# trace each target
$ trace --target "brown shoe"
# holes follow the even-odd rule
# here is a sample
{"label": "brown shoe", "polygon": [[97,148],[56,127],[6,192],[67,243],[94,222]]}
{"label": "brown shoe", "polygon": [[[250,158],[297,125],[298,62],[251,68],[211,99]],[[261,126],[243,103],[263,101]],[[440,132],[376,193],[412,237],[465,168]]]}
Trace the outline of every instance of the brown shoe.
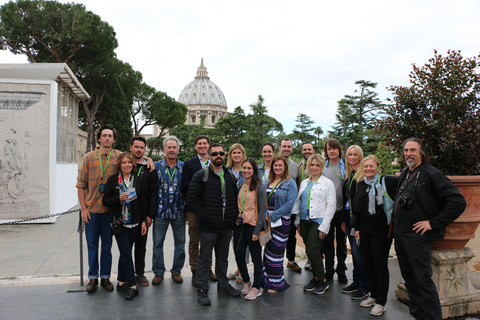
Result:
{"label": "brown shoe", "polygon": [[149,282],[147,278],[143,275],[137,275],[136,278],[137,283],[142,286],[149,286]]}
{"label": "brown shoe", "polygon": [[101,279],[101,286],[107,291],[112,291],[114,290],[114,286],[113,285],[110,281],[109,279]]}
{"label": "brown shoe", "polygon": [[95,292],[97,288],[98,284],[98,279],[90,279],[87,285],[86,286],[86,292],[91,293]]}
{"label": "brown shoe", "polygon": [[300,272],[302,271],[301,266],[300,268],[296,262],[295,261],[292,265],[289,261],[287,264],[287,268],[291,269],[291,270],[296,272]]}
{"label": "brown shoe", "polygon": [[209,273],[208,279],[213,282],[217,282],[217,278],[215,274],[211,269]]}
{"label": "brown shoe", "polygon": [[190,270],[192,271],[192,278],[191,283],[192,281],[192,285],[196,287],[198,283],[197,284],[196,270],[194,269]]}
{"label": "brown shoe", "polygon": [[164,278],[164,276],[157,275],[156,274],[152,280],[152,285],[159,285],[161,282],[162,284],[162,282]]}
{"label": "brown shoe", "polygon": [[182,283],[183,281],[183,276],[182,278],[181,274],[174,274],[173,276],[172,274],[172,279],[173,279],[175,283]]}

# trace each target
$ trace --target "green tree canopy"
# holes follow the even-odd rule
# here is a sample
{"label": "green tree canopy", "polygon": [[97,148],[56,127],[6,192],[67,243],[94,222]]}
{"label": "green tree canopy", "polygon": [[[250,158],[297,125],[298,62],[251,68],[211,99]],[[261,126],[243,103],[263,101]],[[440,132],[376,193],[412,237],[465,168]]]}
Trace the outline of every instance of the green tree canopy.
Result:
{"label": "green tree canopy", "polygon": [[464,58],[459,51],[449,51],[444,57],[435,50],[434,55],[425,65],[418,67],[414,64],[410,76],[410,87],[392,86],[388,89],[393,93],[393,105],[384,107],[386,117],[379,121],[377,130],[384,138],[387,145],[400,153],[403,141],[410,137],[417,137],[423,140],[432,157],[432,164],[447,174],[460,174],[475,175],[480,174],[480,105],[479,101],[480,93],[480,74],[477,73],[480,59],[480,55],[469,58]]}
{"label": "green tree canopy", "polygon": [[114,56],[114,50],[118,45],[113,27],[91,12],[86,10],[84,5],[73,3],[60,3],[56,1],[32,0],[20,0],[7,2],[0,9],[0,32],[1,48],[17,54],[25,54],[31,62],[58,62],[67,63],[74,72],[84,63],[100,63]]}
{"label": "green tree canopy", "polygon": [[128,151],[130,146],[130,141],[132,137],[132,126],[131,119],[129,115],[129,107],[126,101],[118,78],[113,78],[113,81],[111,81],[103,102],[103,107],[101,110],[102,123],[113,125],[117,133],[117,137],[115,141],[115,149],[123,151]]}
{"label": "green tree canopy", "polygon": [[362,147],[365,154],[374,154],[380,141],[376,135],[372,135],[374,126],[374,119],[380,114],[383,105],[380,101],[377,93],[372,90],[376,88],[377,84],[369,81],[360,80],[354,83],[360,87],[355,91],[359,95],[345,95],[338,103],[335,126],[333,126],[333,130],[329,132],[330,136],[337,138],[342,144],[345,149],[352,144],[356,144]]}

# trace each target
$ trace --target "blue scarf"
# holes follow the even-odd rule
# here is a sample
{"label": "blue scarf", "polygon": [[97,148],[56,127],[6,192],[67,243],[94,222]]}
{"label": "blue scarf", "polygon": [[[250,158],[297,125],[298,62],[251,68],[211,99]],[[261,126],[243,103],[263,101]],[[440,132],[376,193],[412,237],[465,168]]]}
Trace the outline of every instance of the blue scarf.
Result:
{"label": "blue scarf", "polygon": [[375,214],[376,210],[375,209],[375,197],[377,200],[377,204],[382,206],[383,202],[383,191],[381,183],[379,182],[380,178],[379,172],[374,176],[373,180],[368,180],[366,177],[364,180],[365,183],[370,186],[370,189],[368,194],[369,198],[369,202],[368,211],[371,215]]}

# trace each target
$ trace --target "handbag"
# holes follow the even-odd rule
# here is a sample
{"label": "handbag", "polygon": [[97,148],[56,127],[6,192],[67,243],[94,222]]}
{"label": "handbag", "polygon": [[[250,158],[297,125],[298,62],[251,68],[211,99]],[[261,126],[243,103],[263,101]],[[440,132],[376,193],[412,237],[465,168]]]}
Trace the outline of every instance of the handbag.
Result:
{"label": "handbag", "polygon": [[121,220],[119,219],[113,218],[113,220],[111,224],[112,232],[113,235],[118,236],[122,235],[123,233],[123,224]]}
{"label": "handbag", "polygon": [[[260,232],[259,237],[259,242],[261,246],[263,246],[270,241],[272,237],[271,232],[270,222],[267,222],[267,229]],[[257,196],[257,192],[255,192],[255,210],[257,218],[257,222],[258,220],[258,215]]]}
{"label": "handbag", "polygon": [[261,246],[263,246],[270,241],[272,237],[271,232],[271,228],[269,223],[268,226],[266,230],[260,232],[259,238],[259,242]]}

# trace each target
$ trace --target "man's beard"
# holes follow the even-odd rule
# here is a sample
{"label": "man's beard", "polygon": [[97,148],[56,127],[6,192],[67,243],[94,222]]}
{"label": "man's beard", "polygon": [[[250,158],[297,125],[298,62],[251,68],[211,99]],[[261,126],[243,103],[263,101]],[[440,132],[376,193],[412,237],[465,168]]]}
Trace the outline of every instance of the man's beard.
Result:
{"label": "man's beard", "polygon": [[223,163],[223,159],[219,158],[217,158],[212,162],[217,166],[221,166]]}

